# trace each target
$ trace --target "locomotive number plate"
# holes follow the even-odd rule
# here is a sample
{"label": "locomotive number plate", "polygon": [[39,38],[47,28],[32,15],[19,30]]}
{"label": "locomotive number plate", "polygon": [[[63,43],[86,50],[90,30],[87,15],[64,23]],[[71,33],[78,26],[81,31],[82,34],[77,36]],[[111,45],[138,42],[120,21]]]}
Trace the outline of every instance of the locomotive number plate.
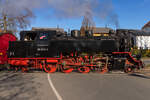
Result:
{"label": "locomotive number plate", "polygon": [[48,48],[37,48],[37,51],[48,51]]}

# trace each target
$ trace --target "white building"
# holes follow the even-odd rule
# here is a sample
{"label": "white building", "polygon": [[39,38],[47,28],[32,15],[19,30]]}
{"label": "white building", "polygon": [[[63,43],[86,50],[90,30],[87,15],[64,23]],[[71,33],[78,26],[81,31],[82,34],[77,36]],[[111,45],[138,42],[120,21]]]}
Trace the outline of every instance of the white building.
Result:
{"label": "white building", "polygon": [[136,46],[140,49],[141,48],[146,49],[150,49],[150,36],[136,36]]}
{"label": "white building", "polygon": [[142,35],[140,36],[136,36],[136,44],[138,48],[149,49],[150,49],[150,20],[149,22],[145,24],[142,28],[142,31],[146,33],[142,33]]}

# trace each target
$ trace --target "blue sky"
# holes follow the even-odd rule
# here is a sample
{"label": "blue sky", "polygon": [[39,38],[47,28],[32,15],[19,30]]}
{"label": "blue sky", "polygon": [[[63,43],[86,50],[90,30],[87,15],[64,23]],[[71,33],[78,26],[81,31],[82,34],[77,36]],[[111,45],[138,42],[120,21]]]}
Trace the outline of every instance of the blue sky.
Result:
{"label": "blue sky", "polygon": [[[150,11],[149,13],[150,8],[149,3],[150,5],[150,0],[112,0],[114,9],[114,12],[118,15],[119,25],[120,23],[120,28],[129,29],[141,29],[142,26],[149,21],[150,21]],[[82,18],[62,19],[57,18],[53,16],[52,17],[53,11],[49,8],[48,7],[46,8],[38,9],[34,10],[36,17],[37,18],[32,21],[31,27],[55,27],[59,26],[60,28],[64,28],[66,30],[70,28],[71,29],[79,29],[81,25],[82,21]],[[101,20],[94,16],[94,20],[95,22],[97,27],[105,27],[106,23],[107,24],[106,20]],[[113,26],[109,26],[112,27],[113,29]]]}

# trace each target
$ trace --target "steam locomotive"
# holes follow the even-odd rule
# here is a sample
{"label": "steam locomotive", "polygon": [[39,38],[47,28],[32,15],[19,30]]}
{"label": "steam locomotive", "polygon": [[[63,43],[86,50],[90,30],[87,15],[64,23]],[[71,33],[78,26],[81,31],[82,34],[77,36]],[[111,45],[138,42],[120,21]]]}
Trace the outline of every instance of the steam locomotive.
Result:
{"label": "steam locomotive", "polygon": [[132,34],[126,34],[128,33],[123,30],[119,29],[115,31],[111,29],[105,28],[107,29],[102,29],[99,33],[92,31],[84,31],[85,35],[83,36],[81,31],[75,30],[71,31],[71,34],[67,34],[64,32],[59,31],[55,30],[43,30],[25,31],[21,31],[20,34],[20,41],[10,41],[7,55],[8,53],[8,62],[11,66],[11,68],[19,69],[20,68],[21,68],[23,72],[28,71],[33,68],[40,69],[41,69],[48,73],[52,73],[58,71],[60,71],[66,73],[70,73],[73,71],[77,71],[81,73],[89,73],[90,71],[95,72],[103,73],[108,72],[114,70],[122,70],[126,72],[131,72],[135,70],[135,69],[139,69],[143,67],[143,65],[141,61],[136,59],[132,57],[131,53],[129,52],[131,47],[133,47],[134,43]]}

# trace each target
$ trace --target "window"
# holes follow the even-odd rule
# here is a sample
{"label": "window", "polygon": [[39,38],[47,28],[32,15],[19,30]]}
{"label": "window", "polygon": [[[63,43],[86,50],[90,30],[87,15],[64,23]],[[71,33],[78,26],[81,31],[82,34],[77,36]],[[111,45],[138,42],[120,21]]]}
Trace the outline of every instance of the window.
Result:
{"label": "window", "polygon": [[35,33],[26,33],[25,38],[24,36],[24,41],[34,41],[36,37],[37,34]]}

